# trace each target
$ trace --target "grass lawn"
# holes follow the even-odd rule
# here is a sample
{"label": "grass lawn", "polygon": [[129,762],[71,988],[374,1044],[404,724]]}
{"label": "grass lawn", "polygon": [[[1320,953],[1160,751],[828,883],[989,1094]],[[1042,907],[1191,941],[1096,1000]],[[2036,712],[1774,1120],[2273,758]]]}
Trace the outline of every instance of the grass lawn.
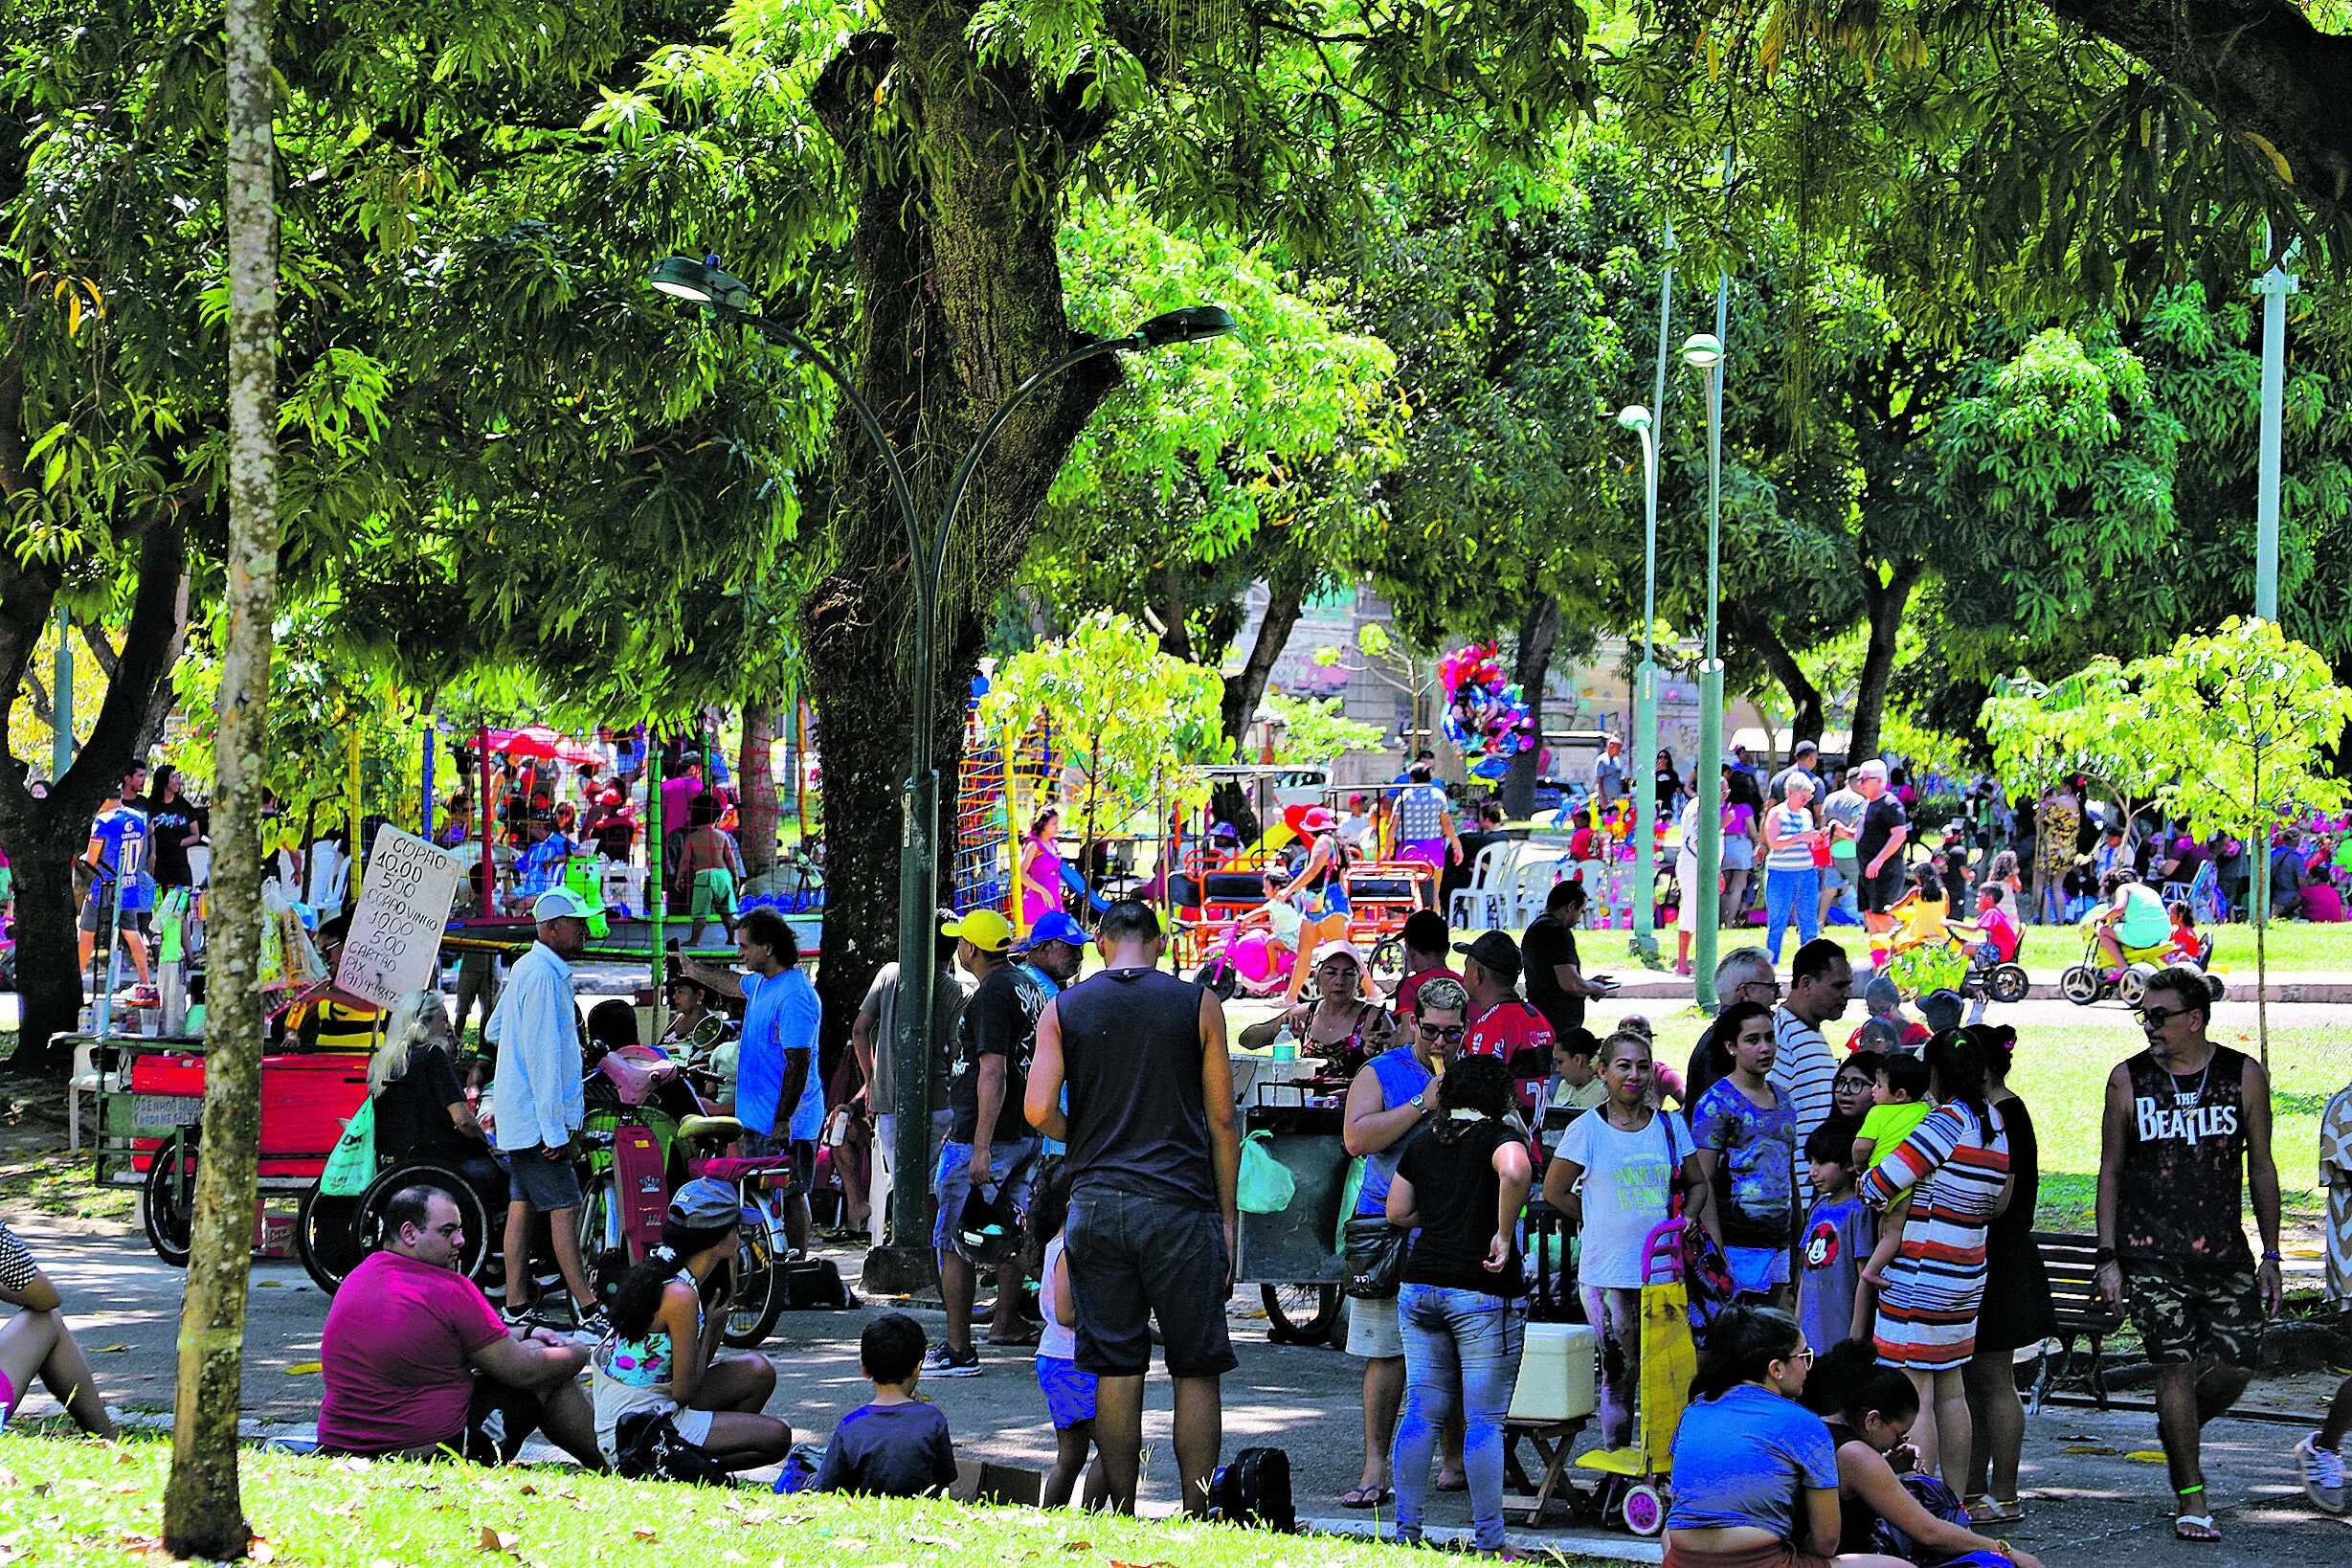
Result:
{"label": "grass lawn", "polygon": [[[2028,1026],[2023,1029],[2010,1083],[2033,1115],[2042,1156],[2038,1221],[2043,1229],[2092,1229],[2105,1078],[2114,1065],[2142,1046],[2136,1029]],[[2318,1130],[2327,1100],[2352,1081],[2352,1036],[2327,1029],[2273,1029],[2272,1036],[2275,1161],[2278,1168],[2286,1227],[2324,1219],[2324,1194],[2317,1184]],[[1688,1008],[1650,1014],[1662,1058],[1681,1069],[1704,1021]],[[2216,1040],[2253,1055],[2259,1054],[2251,1028],[2216,1030]],[[1845,1034],[1865,1016],[1857,1003],[1832,1031],[1832,1045],[1842,1056]]]}
{"label": "grass lawn", "polygon": [[[2272,924],[2267,934],[2268,965],[2272,974],[2352,973],[2352,923],[2326,925],[2288,921]],[[2035,974],[2057,971],[2083,958],[2084,943],[2079,927],[2027,926],[2019,961]],[[2239,923],[2217,927],[2216,969],[2234,982],[2242,981],[2249,997],[2255,969],[2254,939],[2251,929]],[[1592,967],[1630,973],[1630,964],[1622,957],[1629,933],[1621,930],[1579,933],[1580,948],[1594,960]],[[1760,925],[1745,929],[1726,928],[1718,935],[1719,954],[1749,945],[1764,946],[1766,931]],[[1823,932],[1856,954],[1866,951],[1865,933],[1860,927],[1832,925]],[[1661,951],[1669,962],[1676,947],[1671,930],[1659,932]],[[1793,926],[1781,949],[1784,966],[1799,941]]]}
{"label": "grass lawn", "polygon": [[[509,1561],[544,1568],[666,1568],[684,1560],[708,1568],[773,1568],[800,1563],[834,1568],[1005,1568],[1027,1563],[1100,1568],[1355,1568],[1410,1561],[1394,1546],[1333,1537],[1288,1537],[1189,1523],[1158,1523],[1064,1512],[716,1490],[603,1478],[556,1467],[509,1469],[321,1460],[248,1451],[241,1467],[244,1510],[262,1539],[255,1559],[276,1565],[481,1568]],[[161,1505],[170,1448],[163,1440],[117,1445],[11,1436],[0,1445],[0,1563],[62,1565],[160,1560]],[[1587,1559],[1560,1557],[1558,1568],[1586,1568]]]}

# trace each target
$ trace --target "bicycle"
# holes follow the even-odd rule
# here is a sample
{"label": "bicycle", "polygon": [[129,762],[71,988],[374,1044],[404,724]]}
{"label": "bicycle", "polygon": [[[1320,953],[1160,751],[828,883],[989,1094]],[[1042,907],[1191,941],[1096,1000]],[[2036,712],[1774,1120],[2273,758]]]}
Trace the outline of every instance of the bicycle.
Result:
{"label": "bicycle", "polygon": [[[733,1299],[723,1334],[723,1343],[736,1349],[753,1349],[768,1338],[789,1299],[785,1274],[795,1256],[786,1232],[784,1192],[795,1183],[794,1159],[788,1153],[755,1156],[717,1156],[686,1161],[691,1174],[735,1186],[740,1209]],[[679,1136],[690,1142],[705,1137],[728,1142],[742,1134],[741,1123],[727,1117],[688,1117],[680,1124]]]}

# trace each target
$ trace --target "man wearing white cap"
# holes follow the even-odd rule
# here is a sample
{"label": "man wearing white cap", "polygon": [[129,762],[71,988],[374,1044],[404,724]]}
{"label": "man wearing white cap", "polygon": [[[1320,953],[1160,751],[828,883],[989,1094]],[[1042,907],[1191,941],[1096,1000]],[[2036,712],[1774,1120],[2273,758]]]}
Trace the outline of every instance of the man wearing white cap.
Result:
{"label": "man wearing white cap", "polygon": [[512,1322],[527,1315],[535,1284],[527,1262],[530,1217],[534,1211],[548,1215],[558,1266],[582,1328],[602,1332],[602,1318],[579,1254],[574,1219],[583,1198],[571,1159],[571,1142],[584,1123],[583,1057],[571,965],[587,945],[587,910],[571,893],[559,888],[541,895],[532,906],[537,940],[514,967],[483,1033],[498,1054],[492,1086],[494,1141],[510,1164],[510,1200],[505,1230],[506,1316]]}

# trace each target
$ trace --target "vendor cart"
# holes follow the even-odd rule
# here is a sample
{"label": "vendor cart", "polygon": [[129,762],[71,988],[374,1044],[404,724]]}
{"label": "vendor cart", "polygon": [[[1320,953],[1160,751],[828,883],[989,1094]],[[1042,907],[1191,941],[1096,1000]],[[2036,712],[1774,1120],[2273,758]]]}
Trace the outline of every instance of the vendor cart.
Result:
{"label": "vendor cart", "polygon": [[1262,1131],[1269,1134],[1264,1148],[1289,1172],[1296,1184],[1290,1204],[1279,1214],[1240,1214],[1234,1275],[1238,1284],[1259,1285],[1274,1342],[1310,1344],[1328,1341],[1338,1324],[1344,1262],[1338,1248],[1342,1204],[1351,1162],[1342,1141],[1344,1085],[1307,1079],[1256,1083],[1245,1094],[1241,1109],[1243,1137]]}
{"label": "vendor cart", "polygon": [[[119,1036],[90,1042],[90,1061],[99,1085],[95,1174],[100,1182],[141,1187],[143,1221],[152,1249],[168,1263],[184,1267],[188,1259],[205,1082],[202,1040]],[[268,1054],[261,1061],[259,1189],[263,1195],[297,1196],[315,1186],[344,1128],[367,1098],[368,1054],[356,1051]]]}

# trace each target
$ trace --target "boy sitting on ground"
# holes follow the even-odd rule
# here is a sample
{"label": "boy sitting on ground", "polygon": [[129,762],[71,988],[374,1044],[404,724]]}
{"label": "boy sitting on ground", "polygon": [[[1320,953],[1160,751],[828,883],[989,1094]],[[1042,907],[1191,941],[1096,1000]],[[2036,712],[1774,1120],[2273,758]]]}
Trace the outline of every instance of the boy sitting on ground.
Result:
{"label": "boy sitting on ground", "polygon": [[934,1406],[914,1398],[928,1343],[921,1326],[904,1312],[884,1314],[866,1327],[861,1337],[861,1371],[874,1384],[874,1399],[843,1417],[833,1433],[813,1490],[891,1496],[944,1494],[956,1479],[956,1464],[946,1419]]}

